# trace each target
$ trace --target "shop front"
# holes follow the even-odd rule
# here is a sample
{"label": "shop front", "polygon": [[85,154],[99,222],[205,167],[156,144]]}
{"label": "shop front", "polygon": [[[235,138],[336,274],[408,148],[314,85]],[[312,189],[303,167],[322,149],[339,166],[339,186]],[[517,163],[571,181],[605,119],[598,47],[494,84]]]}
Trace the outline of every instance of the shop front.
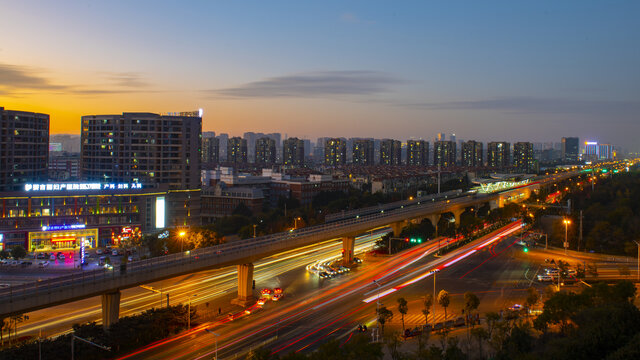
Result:
{"label": "shop front", "polygon": [[28,248],[30,251],[45,252],[56,250],[72,250],[77,249],[84,245],[85,247],[94,248],[97,246],[98,232],[98,228],[88,228],[83,224],[75,225],[43,226],[41,231],[37,231],[29,232],[28,237]]}

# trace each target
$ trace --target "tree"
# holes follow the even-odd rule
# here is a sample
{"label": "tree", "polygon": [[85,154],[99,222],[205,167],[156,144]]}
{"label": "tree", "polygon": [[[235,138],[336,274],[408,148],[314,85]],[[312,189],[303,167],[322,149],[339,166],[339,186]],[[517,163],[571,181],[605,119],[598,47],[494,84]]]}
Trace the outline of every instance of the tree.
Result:
{"label": "tree", "polygon": [[1,250],[0,253],[0,259],[4,260],[5,259],[9,258],[10,254],[5,250]]}
{"label": "tree", "polygon": [[476,339],[478,345],[479,357],[479,358],[483,359],[484,358],[483,351],[483,345],[484,343],[489,337],[488,331],[483,327],[479,327],[471,329],[471,336]]}
{"label": "tree", "polygon": [[406,299],[402,297],[397,299],[398,305],[398,311],[401,315],[402,327],[403,332],[405,331],[404,318],[408,311],[408,307]]}
{"label": "tree", "polygon": [[10,326],[10,324],[7,320],[6,318],[0,318],[0,343],[3,347],[4,343],[4,338],[3,336],[5,329],[6,328]]}
{"label": "tree", "polygon": [[27,254],[25,248],[19,244],[11,249],[11,254],[14,259],[20,259],[24,258]]}
{"label": "tree", "polygon": [[450,297],[449,293],[445,290],[441,290],[438,294],[437,298],[438,304],[444,308],[445,316],[445,322],[447,319],[447,307],[449,306],[450,302]]}
{"label": "tree", "polygon": [[423,302],[424,307],[422,310],[423,315],[424,313],[425,319],[425,325],[428,325],[428,316],[430,312],[430,310],[433,304],[433,295],[429,294],[427,294],[424,299]]}
{"label": "tree", "polygon": [[392,319],[393,315],[392,311],[388,309],[384,306],[382,306],[377,310],[378,322],[380,323],[381,329],[381,333],[384,333],[384,326],[387,321],[391,319]]}
{"label": "tree", "polygon": [[[469,345],[471,341],[470,328],[473,320],[472,315],[472,311],[475,311],[479,307],[480,301],[478,297],[474,293],[470,292],[465,292],[464,297],[465,304],[464,306],[466,313],[466,321],[465,321],[467,329],[467,340]],[[469,353],[469,348],[468,351]]]}
{"label": "tree", "polygon": [[527,296],[525,302],[525,304],[527,308],[527,313],[529,313],[529,311],[538,301],[540,297],[538,290],[532,287],[531,287],[527,289]]}

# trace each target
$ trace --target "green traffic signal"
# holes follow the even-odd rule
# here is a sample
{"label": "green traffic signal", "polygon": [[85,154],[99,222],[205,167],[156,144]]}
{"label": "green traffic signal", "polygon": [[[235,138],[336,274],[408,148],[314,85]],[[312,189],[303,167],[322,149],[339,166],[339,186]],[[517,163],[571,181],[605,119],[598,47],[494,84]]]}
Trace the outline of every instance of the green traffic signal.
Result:
{"label": "green traffic signal", "polygon": [[525,246],[523,250],[526,254],[528,252],[528,248],[526,247]]}

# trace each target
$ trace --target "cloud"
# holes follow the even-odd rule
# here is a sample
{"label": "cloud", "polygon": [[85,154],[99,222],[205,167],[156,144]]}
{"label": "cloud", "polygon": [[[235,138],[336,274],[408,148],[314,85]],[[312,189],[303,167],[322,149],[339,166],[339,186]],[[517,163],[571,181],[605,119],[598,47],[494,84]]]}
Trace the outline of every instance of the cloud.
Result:
{"label": "cloud", "polygon": [[512,113],[538,113],[593,114],[631,114],[640,112],[640,102],[636,101],[594,100],[557,98],[521,97],[504,97],[491,99],[459,101],[432,103],[416,103],[400,104],[403,106],[410,106],[436,110],[485,110],[500,111]]}
{"label": "cloud", "polygon": [[0,64],[0,86],[4,92],[10,94],[20,90],[59,90],[66,89],[68,86],[53,84],[46,78],[38,74],[38,72],[32,68],[6,64]]}
{"label": "cloud", "polygon": [[209,95],[239,98],[264,98],[287,97],[300,97],[307,98],[330,97],[338,95],[370,95],[390,91],[391,86],[404,82],[386,73],[373,71],[320,71],[295,74],[269,78],[230,88],[211,90],[206,91]]}
{"label": "cloud", "polygon": [[123,72],[119,73],[107,73],[107,78],[114,83],[114,85],[122,87],[141,88],[147,87],[151,84],[144,80],[140,73],[132,72]]}

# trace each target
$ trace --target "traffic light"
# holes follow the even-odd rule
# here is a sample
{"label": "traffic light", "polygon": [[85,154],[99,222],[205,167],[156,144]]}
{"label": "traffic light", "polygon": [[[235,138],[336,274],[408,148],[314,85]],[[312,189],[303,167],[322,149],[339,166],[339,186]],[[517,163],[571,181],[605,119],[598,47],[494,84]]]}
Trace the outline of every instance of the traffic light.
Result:
{"label": "traffic light", "polygon": [[415,238],[411,238],[410,241],[411,243],[415,243],[416,241],[416,239]]}
{"label": "traffic light", "polygon": [[523,250],[526,254],[528,251],[528,247],[524,247]]}
{"label": "traffic light", "polygon": [[417,241],[418,243],[422,243],[422,239],[420,238],[418,238]]}
{"label": "traffic light", "polygon": [[410,241],[409,238],[405,238],[405,242],[409,242]]}

